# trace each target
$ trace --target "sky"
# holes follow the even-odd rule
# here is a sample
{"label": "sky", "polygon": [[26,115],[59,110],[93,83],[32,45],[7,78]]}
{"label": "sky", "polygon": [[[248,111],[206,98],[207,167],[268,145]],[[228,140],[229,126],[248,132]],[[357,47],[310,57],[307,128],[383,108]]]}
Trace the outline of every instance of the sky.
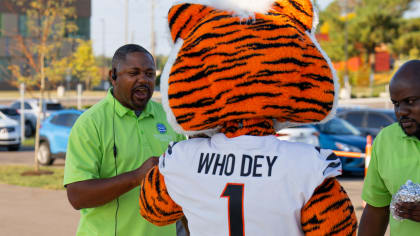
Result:
{"label": "sky", "polygon": [[[92,0],[91,34],[91,38],[95,55],[105,55],[110,58],[118,48],[126,43],[125,28],[125,3],[128,2],[128,32],[127,43],[136,43],[151,51],[151,24],[152,0]],[[155,0],[155,14],[154,19],[156,31],[155,35],[156,41],[156,55],[168,55],[171,49],[171,42],[169,32],[167,28],[167,13],[173,0]],[[323,9],[334,0],[318,0],[321,9]],[[408,16],[420,16],[420,7],[417,7],[417,10],[409,13]]]}

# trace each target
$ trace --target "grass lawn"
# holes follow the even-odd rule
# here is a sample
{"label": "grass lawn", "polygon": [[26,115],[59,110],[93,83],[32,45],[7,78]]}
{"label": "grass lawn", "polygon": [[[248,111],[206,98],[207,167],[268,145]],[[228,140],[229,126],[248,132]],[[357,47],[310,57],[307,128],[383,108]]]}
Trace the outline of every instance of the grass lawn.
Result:
{"label": "grass lawn", "polygon": [[51,171],[54,173],[50,175],[30,176],[22,176],[21,174],[26,171],[33,171],[34,167],[30,166],[16,165],[0,165],[0,182],[5,184],[22,186],[29,187],[33,187],[47,189],[59,190],[63,190],[64,188],[62,185],[64,173],[64,167],[43,167],[39,170]]}
{"label": "grass lawn", "polygon": [[34,147],[35,139],[34,137],[26,137],[24,143],[23,141],[22,146],[29,147]]}

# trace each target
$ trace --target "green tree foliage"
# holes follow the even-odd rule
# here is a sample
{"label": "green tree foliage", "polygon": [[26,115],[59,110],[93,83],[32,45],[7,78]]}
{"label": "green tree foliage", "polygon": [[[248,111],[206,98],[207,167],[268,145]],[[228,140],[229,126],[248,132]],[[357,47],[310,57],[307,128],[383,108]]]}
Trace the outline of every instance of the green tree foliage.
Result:
{"label": "green tree foliage", "polygon": [[[403,15],[413,4],[420,0],[361,0],[355,1],[347,0],[347,7],[348,11],[344,12],[347,17],[343,17],[343,10],[345,0],[335,0],[320,16],[322,20],[321,24],[329,24],[330,41],[321,44],[334,61],[340,61],[344,60],[345,37],[347,29],[348,37],[348,48],[349,56],[356,55],[364,55],[365,62],[371,63],[370,56],[374,52],[376,47],[382,44],[386,44],[390,45],[399,35],[399,28]],[[349,16],[349,12],[352,12]]]}
{"label": "green tree foliage", "polygon": [[354,12],[357,2],[348,0],[346,7],[343,0],[339,1],[336,0],[327,7],[325,11],[320,12],[320,23],[321,27],[317,29],[326,28],[326,32],[322,32],[328,34],[329,40],[320,42],[322,47],[328,54],[332,61],[345,61],[345,54],[346,46],[347,44],[347,48],[348,58],[358,55],[358,53],[355,49],[354,44],[350,43],[346,44],[346,38],[349,43],[349,34],[346,35],[346,28],[350,24],[354,17]]}
{"label": "green tree foliage", "polygon": [[394,42],[391,48],[393,52],[403,58],[407,58],[411,59],[420,58],[420,18],[412,18],[410,19],[403,19],[400,24],[398,32],[398,38]]}
{"label": "green tree foliage", "polygon": [[112,58],[110,58],[102,55],[100,56],[95,57],[95,61],[97,62],[97,66],[100,67],[105,67],[110,68],[112,63]]}
{"label": "green tree foliage", "polygon": [[97,64],[97,63],[93,54],[93,50],[91,41],[78,40],[78,46],[75,52],[72,57],[71,68],[72,66],[72,75],[77,78],[80,82],[84,82],[88,90],[91,90],[93,86],[99,85],[101,78]]}
{"label": "green tree foliage", "polygon": [[157,75],[155,85],[156,83],[156,89],[160,88],[160,82],[161,72],[162,72],[165,65],[168,59],[168,57],[163,55],[157,55],[155,59],[156,63]]}
{"label": "green tree foliage", "polygon": [[349,27],[349,31],[351,36],[352,42],[356,43],[360,45],[360,52],[364,53],[366,61],[368,61],[371,65],[370,56],[375,52],[375,48],[381,44],[391,44],[398,35],[399,24],[405,11],[409,10],[412,3],[417,0],[362,0],[355,10],[356,17],[353,20]]}

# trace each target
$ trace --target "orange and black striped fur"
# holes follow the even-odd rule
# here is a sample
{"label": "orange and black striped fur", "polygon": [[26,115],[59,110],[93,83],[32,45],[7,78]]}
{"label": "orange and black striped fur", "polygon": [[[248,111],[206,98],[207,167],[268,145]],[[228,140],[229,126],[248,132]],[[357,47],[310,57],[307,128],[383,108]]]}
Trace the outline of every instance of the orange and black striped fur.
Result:
{"label": "orange and black striped fur", "polygon": [[[328,60],[312,37],[313,19],[313,8],[311,0],[273,0],[272,8],[265,13],[256,13],[254,19],[241,19],[230,12],[205,5],[184,3],[172,6],[168,14],[168,23],[175,46],[178,50],[172,55],[161,77],[162,101],[167,112],[169,121],[176,131],[190,134],[196,134],[209,131],[223,132],[229,138],[245,135],[261,136],[274,134],[278,124],[283,122],[302,123],[318,122],[328,117],[333,109],[335,98],[335,86],[334,73]],[[314,192],[312,197],[301,210],[302,231],[307,235],[354,235],[357,223],[353,207],[347,195],[335,178],[331,178],[324,181]],[[163,176],[159,172],[159,168],[155,167],[148,174],[142,185],[140,195],[140,211],[142,216],[154,224],[159,225],[171,224],[184,216],[181,207],[176,204],[168,194]]]}
{"label": "orange and black striped fur", "polygon": [[357,219],[351,202],[346,192],[335,178],[327,179],[316,189],[311,198],[302,209],[301,214],[301,223],[303,232],[307,235],[311,235],[315,236],[322,235],[343,235],[347,236],[356,235],[357,223]]}
{"label": "orange and black striped fur", "polygon": [[172,124],[180,127],[179,131],[196,132],[217,128],[232,120],[269,118],[279,122],[309,123],[322,121],[333,108],[335,91],[333,73],[329,63],[311,37],[313,11],[310,0],[301,1],[283,0],[274,3],[272,8],[266,14],[256,13],[254,19],[244,20],[234,16],[229,12],[197,4],[181,4],[173,6],[169,11],[168,19],[173,41],[181,44],[175,60],[167,66],[167,74],[162,74],[162,83],[167,84],[167,91],[162,91],[164,103],[171,110]]}

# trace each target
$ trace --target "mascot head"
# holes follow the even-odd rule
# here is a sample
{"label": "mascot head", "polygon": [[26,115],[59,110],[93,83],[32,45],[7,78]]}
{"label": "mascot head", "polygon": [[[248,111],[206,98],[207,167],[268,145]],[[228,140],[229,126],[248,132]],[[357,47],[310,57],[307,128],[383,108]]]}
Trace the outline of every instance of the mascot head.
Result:
{"label": "mascot head", "polygon": [[255,135],[273,134],[276,130],[289,126],[306,123],[319,123],[327,120],[334,115],[338,85],[332,64],[315,39],[314,32],[316,25],[316,13],[311,0],[182,0],[173,4],[168,14],[168,25],[174,46],[161,77],[161,85],[162,103],[167,113],[169,122],[178,132],[191,135],[206,133],[222,132],[231,137],[244,134]]}

